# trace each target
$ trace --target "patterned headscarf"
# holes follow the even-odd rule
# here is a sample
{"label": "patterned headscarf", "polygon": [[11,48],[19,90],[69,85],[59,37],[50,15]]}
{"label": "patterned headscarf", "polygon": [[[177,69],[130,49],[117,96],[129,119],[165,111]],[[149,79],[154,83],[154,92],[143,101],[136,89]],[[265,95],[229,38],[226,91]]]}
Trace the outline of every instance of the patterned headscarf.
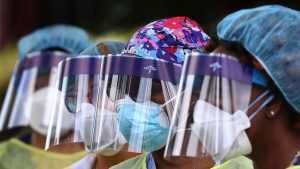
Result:
{"label": "patterned headscarf", "polygon": [[127,44],[121,54],[132,54],[137,55],[141,57],[146,57],[156,59],[161,59],[173,63],[183,64],[184,59],[185,55],[190,53],[194,50],[200,50],[208,43],[209,37],[196,22],[186,17],[173,17],[171,18],[163,19],[150,23],[144,27],[140,28],[133,36]]}

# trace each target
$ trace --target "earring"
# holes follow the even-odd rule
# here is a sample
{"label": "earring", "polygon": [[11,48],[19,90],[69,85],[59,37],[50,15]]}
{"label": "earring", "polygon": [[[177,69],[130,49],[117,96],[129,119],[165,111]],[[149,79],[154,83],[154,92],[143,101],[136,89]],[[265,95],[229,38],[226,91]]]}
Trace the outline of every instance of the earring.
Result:
{"label": "earring", "polygon": [[271,110],[267,112],[267,117],[272,118],[273,118],[277,115],[276,114],[273,110]]}

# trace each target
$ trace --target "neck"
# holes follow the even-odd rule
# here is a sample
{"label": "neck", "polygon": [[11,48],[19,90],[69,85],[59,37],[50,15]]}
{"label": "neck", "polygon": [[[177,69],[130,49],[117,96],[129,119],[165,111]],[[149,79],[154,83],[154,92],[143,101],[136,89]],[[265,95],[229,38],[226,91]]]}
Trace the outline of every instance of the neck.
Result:
{"label": "neck", "polygon": [[[252,158],[254,162],[255,169],[284,169],[290,166],[292,161],[294,159],[298,149],[292,148],[291,145],[294,145],[296,148],[296,144],[284,142],[284,143],[273,144],[273,146],[269,145],[270,146],[259,146],[258,150],[252,152],[250,156],[251,160]],[[258,149],[255,147],[253,147],[253,149]]]}
{"label": "neck", "polygon": [[120,163],[137,155],[139,154],[126,152],[125,151],[121,151],[116,154],[112,156],[106,156],[99,154],[97,154],[96,159],[94,164],[94,168],[97,169],[107,169]]}
{"label": "neck", "polygon": [[[49,151],[58,153],[71,154],[84,150],[84,145],[81,143],[69,143],[71,144],[56,145],[58,146],[50,147]],[[30,143],[33,146],[40,149],[44,149],[45,147],[46,137],[36,132],[32,132]]]}
{"label": "neck", "polygon": [[273,125],[267,128],[267,126],[263,125],[259,134],[256,135],[252,141],[252,146],[253,150],[251,154],[248,156],[252,159],[254,163],[255,169],[284,169],[290,166],[297,153],[300,149],[300,139],[295,137],[296,134],[283,127],[279,125]]}
{"label": "neck", "polygon": [[45,147],[46,138],[38,133],[36,132],[32,132],[30,142],[31,145],[37,148],[44,149]]}
{"label": "neck", "polygon": [[175,169],[173,168],[180,169],[209,169],[213,167],[215,163],[210,157],[191,158],[189,157],[175,157],[170,161],[165,160],[164,156],[163,158],[164,149],[160,149],[160,150],[153,152],[152,154],[155,160],[155,162],[157,169]]}

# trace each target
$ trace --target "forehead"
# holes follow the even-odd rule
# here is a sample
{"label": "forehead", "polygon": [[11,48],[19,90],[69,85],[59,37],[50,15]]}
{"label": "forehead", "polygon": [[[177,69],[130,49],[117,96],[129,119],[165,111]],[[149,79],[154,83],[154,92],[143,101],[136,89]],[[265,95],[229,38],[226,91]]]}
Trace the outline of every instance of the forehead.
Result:
{"label": "forehead", "polygon": [[49,85],[50,75],[51,77],[50,70],[48,73],[48,71],[46,72],[39,72],[36,78],[35,88],[36,90],[41,88],[44,87],[45,87]]}
{"label": "forehead", "polygon": [[229,55],[233,57],[238,59],[241,63],[252,65],[253,59],[252,55],[247,52],[240,44],[233,47],[227,47],[227,46],[223,44],[219,44],[217,45],[216,45],[213,51],[210,52],[215,53],[219,53]]}

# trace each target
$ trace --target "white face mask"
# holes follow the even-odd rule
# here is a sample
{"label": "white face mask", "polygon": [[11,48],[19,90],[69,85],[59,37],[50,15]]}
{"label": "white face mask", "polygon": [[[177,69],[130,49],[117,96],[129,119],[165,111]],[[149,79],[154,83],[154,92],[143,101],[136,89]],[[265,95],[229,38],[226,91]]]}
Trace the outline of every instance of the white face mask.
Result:
{"label": "white face mask", "polygon": [[[101,144],[99,144],[98,140],[100,132],[99,126],[100,122],[100,115],[97,115],[96,122],[97,125],[94,130],[94,143],[93,147],[98,146],[92,150],[89,149],[92,147],[91,137],[93,128],[95,108],[92,104],[88,103],[82,103],[82,109],[80,113],[80,131],[81,135],[83,138],[86,150],[86,151],[94,153],[98,153],[107,156],[112,156],[118,153],[122,148],[126,142],[125,138],[119,132],[119,127],[117,119],[116,113],[113,112],[107,109],[104,110],[103,115],[105,116],[103,119],[103,124],[102,135],[106,137],[101,137],[101,141],[100,139]],[[112,128],[116,128],[113,131]],[[114,131],[116,132],[111,132]]]}
{"label": "white face mask", "polygon": [[193,117],[195,122],[192,126],[192,130],[198,138],[202,143],[205,148],[215,161],[224,161],[238,156],[250,154],[252,150],[252,147],[249,139],[245,131],[245,129],[249,128],[251,125],[250,121],[257,115],[257,113],[269,103],[271,102],[275,95],[271,95],[250,115],[252,116],[248,117],[246,112],[254,105],[271,92],[268,90],[255,99],[245,110],[238,110],[232,114],[220,109],[217,107],[211,104],[201,100],[198,100],[195,106]]}
{"label": "white face mask", "polygon": [[[50,94],[54,92],[52,88],[50,87],[45,87],[36,91],[29,100],[32,104],[31,105],[31,113],[29,119],[29,124],[32,129],[40,134],[44,136],[47,136],[48,129],[50,121],[51,103],[51,98],[53,97],[48,97],[49,95]],[[68,119],[70,120],[65,120],[61,125],[61,135],[64,135],[74,128],[74,115],[68,111],[64,104],[63,109],[63,119]],[[56,126],[56,123],[53,124],[53,129],[51,130],[55,130]],[[56,104],[59,104],[59,100],[57,100]]]}
{"label": "white face mask", "polygon": [[249,128],[251,124],[249,119],[246,113],[240,110],[237,111],[233,114],[226,112],[211,104],[201,100],[198,100],[195,106],[193,117],[195,122],[192,126],[192,130],[201,142],[205,148],[215,161],[227,160],[233,157],[250,154],[252,150],[251,144],[245,132],[245,129]]}

